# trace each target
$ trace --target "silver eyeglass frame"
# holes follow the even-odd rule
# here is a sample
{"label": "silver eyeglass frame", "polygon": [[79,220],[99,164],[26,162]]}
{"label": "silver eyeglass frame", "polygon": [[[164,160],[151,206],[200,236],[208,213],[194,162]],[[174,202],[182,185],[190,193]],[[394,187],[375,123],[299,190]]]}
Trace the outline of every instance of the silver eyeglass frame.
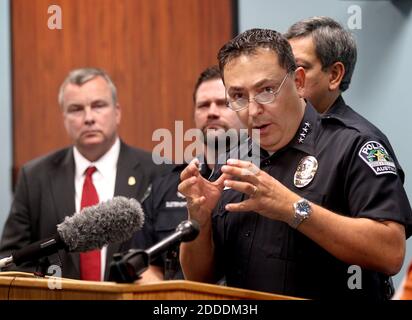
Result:
{"label": "silver eyeglass frame", "polygon": [[[272,93],[264,92],[262,92],[249,99],[241,99],[245,100],[245,104],[247,101],[247,105],[243,107],[239,108],[233,108],[232,103],[237,101],[232,101],[228,98],[228,96],[227,91],[226,94],[227,106],[232,110],[237,112],[245,109],[249,107],[249,105],[252,100],[259,104],[265,105],[268,104],[272,103],[276,98],[283,86],[289,74],[290,73],[286,73],[281,83],[276,91]],[[269,94],[273,97],[269,100],[265,101],[259,101],[259,96],[264,93]],[[240,99],[236,100],[240,100],[242,100]]]}

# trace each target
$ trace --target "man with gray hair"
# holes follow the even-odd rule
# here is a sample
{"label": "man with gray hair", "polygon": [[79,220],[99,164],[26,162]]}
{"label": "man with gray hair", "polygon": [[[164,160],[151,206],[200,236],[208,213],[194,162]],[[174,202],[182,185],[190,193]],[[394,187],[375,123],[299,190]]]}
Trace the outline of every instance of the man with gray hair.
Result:
{"label": "man with gray hair", "polygon": [[305,85],[303,97],[310,101],[318,112],[329,118],[333,118],[357,129],[367,134],[372,138],[384,141],[393,157],[400,178],[404,183],[404,172],[399,163],[388,139],[378,128],[346,104],[341,94],[349,88],[357,59],[357,49],[355,40],[350,32],[346,30],[336,21],[329,17],[317,16],[295,22],[284,35],[289,41],[298,67],[302,67],[305,71]]}
{"label": "man with gray hair", "polygon": [[344,92],[349,87],[357,58],[357,50],[355,41],[350,33],[342,28],[340,24],[330,17],[314,17],[297,22],[290,27],[285,36],[290,42],[298,66],[302,67],[306,72],[305,96],[321,114],[328,111],[343,91]]}
{"label": "man with gray hair", "polygon": [[[71,71],[60,87],[58,98],[62,113],[64,125],[73,145],[29,162],[21,170],[18,180],[14,199],[8,219],[5,225],[0,244],[0,257],[7,256],[14,251],[23,248],[33,242],[52,236],[56,231],[56,225],[62,222],[65,217],[79,211],[83,208],[110,199],[114,196],[124,196],[142,201],[148,187],[158,171],[150,154],[142,150],[130,147],[120,140],[118,130],[121,118],[121,110],[117,98],[116,88],[109,76],[102,70],[94,68],[83,68]],[[60,251],[54,263],[61,266],[62,277],[100,281],[108,278],[109,263],[114,253],[128,249],[128,244],[111,244],[103,249],[79,254]],[[33,262],[19,269],[25,271],[35,271],[38,263]]]}

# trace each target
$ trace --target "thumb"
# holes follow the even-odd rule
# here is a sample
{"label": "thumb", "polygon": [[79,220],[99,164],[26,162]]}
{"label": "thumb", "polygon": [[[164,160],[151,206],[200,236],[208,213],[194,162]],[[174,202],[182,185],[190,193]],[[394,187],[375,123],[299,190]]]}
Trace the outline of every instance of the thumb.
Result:
{"label": "thumb", "polygon": [[223,173],[214,183],[219,187],[223,188],[224,186],[224,181],[228,179],[231,179],[231,175],[227,174],[228,173]]}

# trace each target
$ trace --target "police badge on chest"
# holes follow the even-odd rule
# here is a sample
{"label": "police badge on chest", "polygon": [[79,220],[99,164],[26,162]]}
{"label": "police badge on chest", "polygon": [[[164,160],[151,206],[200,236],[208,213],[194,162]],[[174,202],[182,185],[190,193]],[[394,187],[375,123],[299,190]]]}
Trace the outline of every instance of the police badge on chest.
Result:
{"label": "police badge on chest", "polygon": [[306,186],[313,180],[318,168],[318,162],[316,158],[312,156],[307,156],[303,158],[302,158],[298,165],[298,166],[294,175],[294,185],[298,188],[302,188]]}

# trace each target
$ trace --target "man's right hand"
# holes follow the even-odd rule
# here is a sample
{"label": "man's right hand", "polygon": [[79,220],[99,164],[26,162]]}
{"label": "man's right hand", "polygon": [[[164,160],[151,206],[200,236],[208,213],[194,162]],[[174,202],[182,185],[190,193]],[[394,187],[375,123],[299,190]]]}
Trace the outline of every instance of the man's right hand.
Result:
{"label": "man's right hand", "polygon": [[202,226],[210,221],[212,211],[216,205],[221,195],[224,186],[223,181],[229,177],[227,174],[222,174],[215,182],[211,182],[202,177],[199,171],[199,160],[194,158],[181,174],[181,182],[178,187],[179,192],[186,196],[187,202],[187,206],[189,214],[189,218],[198,221],[201,227]]}

